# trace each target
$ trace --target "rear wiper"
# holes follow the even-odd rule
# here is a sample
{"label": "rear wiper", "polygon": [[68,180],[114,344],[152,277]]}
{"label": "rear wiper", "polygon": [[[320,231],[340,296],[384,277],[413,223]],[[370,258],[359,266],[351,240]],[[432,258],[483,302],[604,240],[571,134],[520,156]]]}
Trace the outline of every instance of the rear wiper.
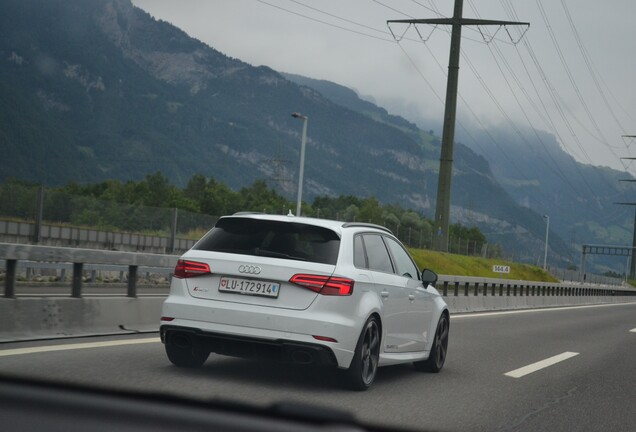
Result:
{"label": "rear wiper", "polygon": [[307,259],[302,257],[294,256],[278,252],[256,248],[254,250],[254,254],[259,256],[263,256],[280,258],[296,260],[307,261]]}

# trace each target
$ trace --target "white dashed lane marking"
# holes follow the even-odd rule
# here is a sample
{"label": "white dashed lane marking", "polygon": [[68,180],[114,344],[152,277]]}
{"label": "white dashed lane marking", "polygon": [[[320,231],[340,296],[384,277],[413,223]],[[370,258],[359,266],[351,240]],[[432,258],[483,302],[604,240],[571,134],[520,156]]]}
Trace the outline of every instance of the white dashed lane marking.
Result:
{"label": "white dashed lane marking", "polygon": [[133,339],[100,342],[82,343],[58,345],[44,346],[15,349],[0,350],[0,357],[48,352],[71,350],[97,348],[139,344],[152,343],[159,343],[160,339],[156,337],[151,338]]}
{"label": "white dashed lane marking", "polygon": [[505,375],[514,378],[520,378],[524,376],[548,367],[578,355],[580,353],[568,352],[563,353],[538,362],[529,365],[512,371],[504,374]]}

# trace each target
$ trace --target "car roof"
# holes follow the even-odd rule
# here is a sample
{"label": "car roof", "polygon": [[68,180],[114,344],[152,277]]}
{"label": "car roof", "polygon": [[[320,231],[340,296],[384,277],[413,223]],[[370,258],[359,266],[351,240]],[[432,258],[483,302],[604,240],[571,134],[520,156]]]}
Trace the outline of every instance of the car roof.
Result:
{"label": "car roof", "polygon": [[392,234],[392,233],[388,228],[375,224],[360,222],[346,222],[327,219],[323,219],[300,216],[295,216],[291,214],[287,215],[277,215],[253,212],[238,212],[232,215],[224,216],[223,218],[237,217],[273,221],[295,223],[300,223],[317,226],[330,229],[340,234],[345,230],[353,228],[362,228],[383,231]]}

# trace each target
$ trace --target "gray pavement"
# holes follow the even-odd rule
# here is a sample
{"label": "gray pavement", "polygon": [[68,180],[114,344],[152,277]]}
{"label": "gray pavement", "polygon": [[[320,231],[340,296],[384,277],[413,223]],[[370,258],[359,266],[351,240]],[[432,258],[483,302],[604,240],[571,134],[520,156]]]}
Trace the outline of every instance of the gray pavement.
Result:
{"label": "gray pavement", "polygon": [[[169,363],[155,334],[112,338],[94,338],[21,343],[0,344],[0,373],[123,389],[177,394],[197,398],[231,400],[260,405],[286,400],[350,410],[363,422],[407,427],[423,430],[494,431],[598,431],[632,431],[636,422],[636,369],[633,365],[636,351],[636,304],[626,304],[513,312],[453,315],[451,319],[451,336],[448,362],[440,374],[418,373],[409,365],[382,368],[374,386],[367,392],[351,392],[341,387],[339,376],[336,372],[274,363],[214,356],[199,370],[178,369]],[[504,374],[564,353],[571,353],[567,359],[516,379]],[[23,353],[3,356],[8,350],[74,344],[59,351]],[[76,344],[132,339],[142,343],[128,345],[89,347]]]}

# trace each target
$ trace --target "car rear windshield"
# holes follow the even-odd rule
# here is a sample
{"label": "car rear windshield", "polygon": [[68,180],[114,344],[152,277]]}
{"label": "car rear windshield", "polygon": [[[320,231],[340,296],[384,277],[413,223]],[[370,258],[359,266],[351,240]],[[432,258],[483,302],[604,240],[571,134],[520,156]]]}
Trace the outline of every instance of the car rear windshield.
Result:
{"label": "car rear windshield", "polygon": [[335,265],[338,257],[340,238],[334,231],[326,228],[300,223],[274,221],[236,217],[221,218],[212,230],[208,233],[195,245],[193,249],[220,252],[272,257],[322,263]]}

